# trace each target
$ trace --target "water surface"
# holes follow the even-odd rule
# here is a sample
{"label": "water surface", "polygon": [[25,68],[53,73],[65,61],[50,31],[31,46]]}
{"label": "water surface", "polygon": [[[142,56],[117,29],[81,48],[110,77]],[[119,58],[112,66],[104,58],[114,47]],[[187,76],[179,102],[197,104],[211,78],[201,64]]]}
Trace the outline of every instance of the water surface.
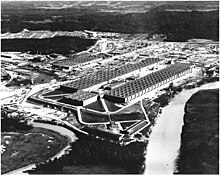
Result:
{"label": "water surface", "polygon": [[199,90],[204,89],[213,89],[219,87],[219,82],[213,82],[215,83],[210,83],[194,89],[184,90],[173,99],[168,106],[164,107],[161,116],[158,118],[157,123],[153,129],[149,139],[149,144],[147,148],[146,163],[146,169],[144,174],[150,175],[161,174],[172,174],[175,170],[175,161],[178,155],[178,151],[180,147],[181,141],[181,137],[182,127],[184,123],[183,121],[184,111],[185,104],[190,97]]}

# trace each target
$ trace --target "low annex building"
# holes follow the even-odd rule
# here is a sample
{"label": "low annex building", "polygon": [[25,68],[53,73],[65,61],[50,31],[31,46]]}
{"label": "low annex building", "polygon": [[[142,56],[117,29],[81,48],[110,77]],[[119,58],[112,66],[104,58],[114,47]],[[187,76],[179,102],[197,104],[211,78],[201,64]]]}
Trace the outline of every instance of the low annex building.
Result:
{"label": "low annex building", "polygon": [[52,68],[59,69],[63,69],[72,70],[72,69],[77,67],[82,66],[93,63],[94,62],[100,61],[101,60],[105,58],[106,56],[101,54],[97,55],[93,55],[89,53],[85,53],[78,55],[69,56],[68,55],[69,59],[65,59],[58,61],[57,61],[52,64]]}
{"label": "low annex building", "polygon": [[72,70],[73,68],[79,66],[76,64],[79,64],[71,60],[67,59],[61,61],[60,61],[59,61],[52,64],[52,68],[57,69],[61,69]]}
{"label": "low annex building", "polygon": [[96,101],[97,101],[97,96],[99,95],[85,91],[77,91],[77,92],[67,96],[65,96],[58,102],[60,102],[72,105],[79,106],[85,106]]}

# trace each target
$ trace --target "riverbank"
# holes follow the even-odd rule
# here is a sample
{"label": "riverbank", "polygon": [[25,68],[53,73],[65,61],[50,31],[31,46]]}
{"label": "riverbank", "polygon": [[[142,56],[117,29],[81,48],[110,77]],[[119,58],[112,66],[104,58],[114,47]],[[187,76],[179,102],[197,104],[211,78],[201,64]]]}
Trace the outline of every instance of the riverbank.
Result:
{"label": "riverbank", "polygon": [[184,90],[187,90],[197,88],[206,84],[215,82],[219,82],[219,77],[202,77],[197,80],[198,81],[194,81],[184,80],[181,84],[177,85],[173,85],[172,82],[169,87],[162,89],[163,90],[166,92],[164,93],[155,99],[154,100],[155,102],[160,103],[160,106],[163,107],[167,106],[175,96]]}
{"label": "riverbank", "polygon": [[175,96],[168,106],[164,107],[160,116],[156,122],[158,122],[153,129],[149,139],[149,144],[147,150],[146,163],[146,169],[144,174],[172,174],[175,170],[175,161],[179,153],[180,144],[181,140],[181,135],[183,123],[184,109],[185,104],[192,94],[196,92],[201,89],[214,88],[218,87],[219,82],[212,83],[206,84],[196,88],[184,90]]}
{"label": "riverbank", "polygon": [[34,167],[34,163],[38,163],[47,160],[52,157],[59,157],[63,155],[68,147],[68,142],[74,142],[77,138],[74,133],[69,130],[62,127],[45,124],[38,123],[34,122],[32,123],[28,122],[27,113],[2,107],[1,110],[1,122],[2,126],[1,131],[1,166],[1,172],[4,173],[8,172],[14,174],[22,173],[22,171]]}
{"label": "riverbank", "polygon": [[178,158],[177,165],[178,174],[219,174],[219,160],[218,156],[219,148],[219,89],[210,89],[208,90],[201,90],[194,94],[192,96],[187,102],[185,106],[184,125],[182,129],[180,154]]}
{"label": "riverbank", "polygon": [[[48,173],[56,173],[62,174],[66,173],[65,170],[72,173],[93,173],[96,169],[96,173],[109,174],[114,173],[118,174],[119,173],[139,173],[143,172],[143,168],[144,158],[143,153],[145,152],[147,144],[142,142],[134,142],[128,145],[124,146],[111,142],[107,140],[101,140],[103,139],[93,137],[88,135],[83,138],[85,139],[80,139],[75,142],[71,144],[72,148],[71,151],[60,158],[53,161],[50,161],[46,163],[38,164],[36,170],[27,172],[31,174]],[[112,171],[111,168],[106,169],[103,167],[111,167],[115,170]],[[98,165],[102,165],[103,169],[102,168],[96,168],[100,166]],[[88,167],[91,167],[91,171],[88,171]],[[55,169],[52,167],[59,167],[59,169]],[[99,169],[99,173],[97,170]]]}
{"label": "riverbank", "polygon": [[46,160],[54,155],[65,147],[68,142],[68,138],[63,136],[56,132],[41,128],[33,128],[26,131],[6,132],[2,132],[1,135],[1,142],[5,147],[4,151],[1,155],[1,172],[4,173],[26,166],[30,164],[41,162]]}

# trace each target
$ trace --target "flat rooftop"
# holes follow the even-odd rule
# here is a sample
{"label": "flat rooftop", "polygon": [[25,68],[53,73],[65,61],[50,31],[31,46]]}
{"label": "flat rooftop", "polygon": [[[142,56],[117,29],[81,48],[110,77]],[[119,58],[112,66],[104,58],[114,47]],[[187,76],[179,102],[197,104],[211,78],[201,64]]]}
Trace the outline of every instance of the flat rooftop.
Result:
{"label": "flat rooftop", "polygon": [[92,93],[85,91],[77,91],[77,92],[70,95],[64,97],[64,98],[73,100],[84,101],[93,97],[97,96],[97,94]]}
{"label": "flat rooftop", "polygon": [[78,80],[73,81],[69,83],[62,85],[62,87],[64,87],[76,89],[85,89],[87,88],[101,83],[112,79],[128,73],[142,68],[158,62],[161,60],[157,58],[147,58],[143,60],[132,64],[133,63],[129,63],[125,65],[114,68],[116,69],[104,70],[100,70],[88,75],[88,76],[82,78]]}
{"label": "flat rooftop", "polygon": [[178,64],[170,65],[167,67],[158,71],[151,73],[145,76],[133,81],[125,83],[124,85],[117,87],[106,93],[106,95],[111,96],[126,98],[137,93],[154,85],[175,75],[188,69],[189,69],[190,65],[191,64],[180,63]]}
{"label": "flat rooftop", "polygon": [[90,62],[91,61],[96,60],[103,57],[102,55],[93,55],[89,53],[82,53],[84,54],[76,55],[69,56],[69,59],[66,59],[54,62],[52,65],[55,66],[72,66],[82,63]]}

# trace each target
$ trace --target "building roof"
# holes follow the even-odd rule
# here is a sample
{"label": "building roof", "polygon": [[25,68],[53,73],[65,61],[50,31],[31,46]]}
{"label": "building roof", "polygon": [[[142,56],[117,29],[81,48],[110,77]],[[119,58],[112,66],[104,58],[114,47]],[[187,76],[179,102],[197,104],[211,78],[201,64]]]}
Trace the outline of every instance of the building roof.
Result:
{"label": "building roof", "polygon": [[73,81],[64,85],[61,86],[66,87],[77,89],[85,89],[89,87],[93,86],[112,79],[114,78],[128,73],[142,68],[160,61],[158,58],[147,58],[139,62],[133,63],[133,64],[131,63],[114,68],[115,69],[100,70],[86,76],[78,80]]}
{"label": "building roof", "polygon": [[92,93],[85,91],[77,91],[77,92],[70,95],[63,97],[66,99],[76,100],[80,101],[84,101],[91,98],[95,96],[97,96],[97,94]]}
{"label": "building roof", "polygon": [[170,65],[165,68],[160,70],[156,72],[151,73],[134,81],[128,82],[121,86],[117,87],[106,93],[106,95],[115,96],[123,98],[126,98],[152,86],[177,74],[186,70],[190,68],[190,64],[179,63],[179,64]]}

